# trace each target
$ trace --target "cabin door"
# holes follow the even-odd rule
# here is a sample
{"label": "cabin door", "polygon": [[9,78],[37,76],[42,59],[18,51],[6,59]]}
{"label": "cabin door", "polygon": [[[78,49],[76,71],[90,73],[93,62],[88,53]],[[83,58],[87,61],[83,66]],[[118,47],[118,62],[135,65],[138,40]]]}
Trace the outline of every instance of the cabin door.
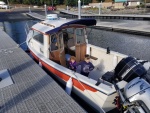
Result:
{"label": "cabin door", "polygon": [[65,67],[66,67],[66,63],[65,54],[64,46],[63,33],[62,32],[58,34],[58,42],[60,50],[59,58],[60,60],[60,64]]}
{"label": "cabin door", "polygon": [[83,61],[86,53],[86,44],[85,37],[84,28],[76,28],[75,34],[76,38],[76,44],[75,48],[76,48],[75,52],[76,56],[76,61],[78,62]]}
{"label": "cabin door", "polygon": [[62,64],[60,65],[66,66],[65,55],[64,47],[63,38],[63,34],[61,33],[57,33],[59,34],[52,34],[50,38],[51,38],[50,41],[50,59],[57,63]]}

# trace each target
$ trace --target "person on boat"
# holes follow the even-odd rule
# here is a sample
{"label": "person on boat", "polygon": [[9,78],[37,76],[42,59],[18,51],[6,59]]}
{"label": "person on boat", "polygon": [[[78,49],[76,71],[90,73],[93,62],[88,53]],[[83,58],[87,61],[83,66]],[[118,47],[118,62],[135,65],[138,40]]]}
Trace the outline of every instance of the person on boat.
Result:
{"label": "person on boat", "polygon": [[93,64],[90,62],[90,55],[85,55],[85,60],[77,64],[76,67],[80,65],[81,65],[81,70],[80,74],[81,74],[88,77],[89,74],[94,68]]}
{"label": "person on boat", "polygon": [[69,69],[74,70],[75,72],[76,68],[76,58],[73,56],[70,57],[69,65]]}
{"label": "person on boat", "polygon": [[67,46],[68,40],[68,33],[67,32],[63,32],[63,36],[64,44],[65,48],[69,47]]}

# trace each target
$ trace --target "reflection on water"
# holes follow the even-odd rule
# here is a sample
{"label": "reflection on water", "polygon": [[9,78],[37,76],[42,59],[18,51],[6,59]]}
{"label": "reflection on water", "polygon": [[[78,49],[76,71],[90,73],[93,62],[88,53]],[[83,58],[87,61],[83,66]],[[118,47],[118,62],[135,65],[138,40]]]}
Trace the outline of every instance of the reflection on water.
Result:
{"label": "reflection on water", "polygon": [[[26,34],[25,30],[27,23],[29,26],[30,27],[38,21],[34,21],[30,20],[31,21],[14,21],[10,22],[12,21],[8,22],[1,22],[1,24],[3,24],[4,31],[11,37],[12,37],[15,42],[19,44],[24,43],[22,42],[26,41],[27,34]],[[27,50],[27,46],[26,43],[22,45],[21,44],[21,48],[24,50]]]}

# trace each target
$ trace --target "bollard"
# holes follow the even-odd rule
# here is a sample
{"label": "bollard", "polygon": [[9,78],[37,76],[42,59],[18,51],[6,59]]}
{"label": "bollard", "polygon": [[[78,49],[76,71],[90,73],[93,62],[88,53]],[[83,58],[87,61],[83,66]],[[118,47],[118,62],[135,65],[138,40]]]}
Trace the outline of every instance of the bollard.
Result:
{"label": "bollard", "polygon": [[78,0],[78,19],[81,19],[81,2],[82,1]]}
{"label": "bollard", "polygon": [[45,9],[45,16],[47,16],[47,13],[46,4],[44,5]]}
{"label": "bollard", "polygon": [[101,3],[99,3],[99,16],[101,13]]}
{"label": "bollard", "polygon": [[29,13],[31,13],[31,7],[29,5]]}
{"label": "bollard", "polygon": [[44,5],[45,7],[45,17],[47,17],[47,13],[46,4]]}
{"label": "bollard", "polygon": [[67,14],[68,12],[68,4],[67,6]]}

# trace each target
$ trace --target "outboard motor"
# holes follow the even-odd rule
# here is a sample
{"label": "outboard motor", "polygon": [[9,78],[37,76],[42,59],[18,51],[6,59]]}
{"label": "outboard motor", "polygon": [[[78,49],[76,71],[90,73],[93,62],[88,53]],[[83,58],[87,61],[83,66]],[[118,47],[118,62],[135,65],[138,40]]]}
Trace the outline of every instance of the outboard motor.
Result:
{"label": "outboard motor", "polygon": [[117,65],[114,71],[114,78],[116,78],[120,81],[123,80],[127,82],[129,82],[135,78],[137,77],[141,77],[145,75],[147,72],[143,66],[142,64],[138,63],[138,62],[135,58],[131,57],[126,57],[128,58],[123,58]]}
{"label": "outboard motor", "polygon": [[150,113],[150,84],[143,79],[138,77],[134,79],[125,86],[124,91],[124,95],[126,98],[130,103],[134,103],[134,107],[133,111],[136,107],[136,112],[137,110],[139,111],[143,110],[144,112],[145,113]]}
{"label": "outboard motor", "polygon": [[[114,71],[114,82],[113,82],[116,89],[118,93],[119,97],[121,101],[122,109],[124,110],[120,110],[124,113],[150,113],[150,84],[143,79],[142,78],[147,72],[146,70],[141,63],[138,62],[135,58],[131,57],[126,57],[128,58],[124,58],[119,62]],[[116,78],[118,82],[124,80],[125,81],[129,83],[125,86],[124,90],[121,91],[118,87],[116,83]],[[123,106],[127,106],[125,110]]]}

